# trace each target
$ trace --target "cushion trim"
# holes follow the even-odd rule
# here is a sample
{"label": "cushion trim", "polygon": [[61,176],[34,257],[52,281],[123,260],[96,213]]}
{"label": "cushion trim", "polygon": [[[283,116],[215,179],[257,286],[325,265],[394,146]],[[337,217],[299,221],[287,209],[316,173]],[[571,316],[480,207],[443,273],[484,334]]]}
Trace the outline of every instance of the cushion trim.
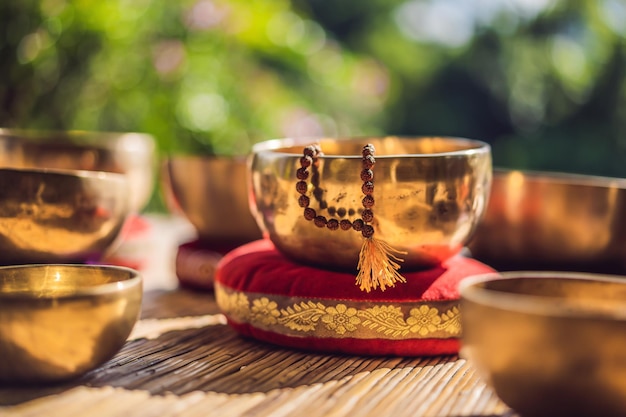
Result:
{"label": "cushion trim", "polygon": [[395,340],[418,339],[450,339],[460,337],[461,329],[459,318],[459,300],[391,302],[361,301],[341,299],[301,297],[241,291],[231,288],[218,281],[215,285],[215,294],[218,306],[231,322],[238,324],[247,324],[259,329],[288,336],[303,337],[314,337],[328,339],[382,339]]}

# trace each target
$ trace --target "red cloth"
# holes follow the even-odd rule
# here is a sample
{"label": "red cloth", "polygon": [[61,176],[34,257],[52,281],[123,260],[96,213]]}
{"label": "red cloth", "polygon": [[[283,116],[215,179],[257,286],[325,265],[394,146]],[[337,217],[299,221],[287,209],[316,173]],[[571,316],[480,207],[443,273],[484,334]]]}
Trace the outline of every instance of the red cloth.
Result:
{"label": "red cloth", "polygon": [[287,336],[274,332],[268,332],[250,325],[238,324],[229,319],[228,324],[243,336],[251,337],[257,340],[281,346],[314,352],[335,353],[370,356],[408,356],[412,357],[425,356],[453,355],[458,353],[460,346],[459,338],[441,339],[422,339],[388,340],[384,338],[362,340],[350,338],[337,339],[315,338],[317,337],[298,338]]}
{"label": "red cloth", "polygon": [[[493,272],[492,268],[475,260],[461,256],[456,256],[436,267],[427,270],[402,273],[407,281],[382,291],[374,290],[368,293],[361,290],[355,283],[356,273],[333,271],[315,268],[297,263],[283,256],[269,240],[259,240],[239,247],[225,255],[218,264],[215,277],[218,302],[227,306],[226,295],[220,300],[220,294],[243,294],[247,298],[262,297],[276,299],[278,303],[293,300],[300,302],[321,302],[325,305],[344,303],[357,309],[378,305],[400,306],[406,313],[427,305],[426,311],[434,306],[442,306],[442,313],[452,305],[456,310],[459,298],[458,284],[461,279],[472,275]],[[353,354],[419,356],[459,353],[459,337],[440,336],[431,338],[417,337],[415,333],[406,332],[406,337],[389,337],[383,332],[364,338],[352,338],[343,334],[339,337],[320,337],[314,332],[298,334],[273,330],[233,316],[229,311],[225,311],[229,324],[241,334],[264,341],[285,346],[320,351],[349,353]]]}
{"label": "red cloth", "polygon": [[[140,215],[131,215],[124,224],[120,232],[119,243],[121,245],[128,242],[133,242],[145,237],[151,230],[151,225],[145,218]],[[118,250],[113,253],[101,258],[99,257],[86,261],[86,263],[122,266],[137,270],[144,269],[144,259],[125,255]]]}
{"label": "red cloth", "polygon": [[198,240],[195,240],[179,245],[176,255],[175,264],[176,276],[181,286],[199,290],[205,290],[209,291],[213,290],[214,285],[215,271],[218,263],[226,253],[227,253],[239,245],[228,245],[205,242]]}

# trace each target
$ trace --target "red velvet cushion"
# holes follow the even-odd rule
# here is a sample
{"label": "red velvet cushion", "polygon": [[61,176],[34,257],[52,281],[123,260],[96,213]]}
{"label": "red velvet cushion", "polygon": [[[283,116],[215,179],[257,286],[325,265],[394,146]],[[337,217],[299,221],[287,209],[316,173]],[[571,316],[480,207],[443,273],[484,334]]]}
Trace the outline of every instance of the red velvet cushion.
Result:
{"label": "red velvet cushion", "polygon": [[214,287],[215,270],[218,263],[224,255],[238,246],[234,244],[219,244],[197,240],[193,240],[182,244],[178,247],[175,260],[175,268],[177,278],[181,286],[199,290],[208,290],[212,291]]}
{"label": "red velvet cushion", "polygon": [[299,264],[283,256],[269,240],[258,240],[244,245],[226,254],[218,264],[215,276],[215,294],[219,306],[226,316],[230,325],[241,334],[279,345],[316,351],[371,355],[425,356],[458,353],[460,332],[458,283],[463,277],[494,271],[480,262],[459,255],[432,269],[417,272],[403,273],[407,281],[385,290],[361,291],[355,283],[356,273],[329,271]]}

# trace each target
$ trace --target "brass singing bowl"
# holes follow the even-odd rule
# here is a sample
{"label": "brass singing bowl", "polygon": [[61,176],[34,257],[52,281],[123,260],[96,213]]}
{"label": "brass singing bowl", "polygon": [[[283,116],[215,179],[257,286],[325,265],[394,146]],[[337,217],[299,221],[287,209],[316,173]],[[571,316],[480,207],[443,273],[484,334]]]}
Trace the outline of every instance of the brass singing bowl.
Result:
{"label": "brass singing bowl", "polygon": [[128,177],[130,207],[132,212],[138,213],[145,207],[151,197],[154,185],[156,150],[155,140],[151,135],[131,132],[127,133],[76,131],[46,131],[11,129],[0,129],[0,167],[17,168],[39,168],[102,171],[123,174]]}
{"label": "brass singing bowl", "polygon": [[568,272],[515,272],[470,277],[461,282],[461,353],[506,404],[524,416],[626,416],[626,280],[621,276]]}
{"label": "brass singing bowl", "polygon": [[417,269],[432,266],[458,253],[471,237],[483,213],[489,194],[492,170],[490,146],[483,142],[461,138],[439,137],[425,137],[405,138],[388,136],[341,139],[286,139],[264,142],[255,145],[250,161],[250,179],[252,211],[259,225],[280,251],[298,261],[316,266],[352,270],[356,268],[363,239],[360,233],[353,230],[332,230],[317,227],[303,217],[303,209],[298,202],[296,171],[300,166],[303,147],[311,143],[319,142],[324,155],[319,158],[319,188],[324,191],[319,199],[312,195],[312,184],[308,181],[311,206],[318,215],[353,221],[360,217],[363,195],[360,174],[362,167],[362,147],[368,143],[375,145],[374,190],[374,237],[385,242],[402,252],[402,270]]}
{"label": "brass singing bowl", "polygon": [[41,263],[73,263],[99,259],[113,249],[119,240],[121,230],[130,213],[127,178],[121,174],[85,171],[72,171],[37,169],[18,169],[0,168],[0,264]]}
{"label": "brass singing bowl", "polygon": [[244,243],[261,238],[261,232],[250,212],[248,198],[246,157],[177,155],[169,157],[166,161],[165,174],[163,178],[165,190],[171,196],[170,211],[183,213],[197,231],[199,240],[207,242],[219,242],[224,245]]}
{"label": "brass singing bowl", "polygon": [[490,198],[485,215],[468,247],[474,257],[501,270],[532,269],[581,271],[585,272],[626,273],[626,183],[625,179],[569,174],[495,169]]}
{"label": "brass singing bowl", "polygon": [[14,266],[0,267],[0,353],[0,383],[48,383],[72,379],[98,367],[113,357],[124,344],[138,318],[142,297],[142,278],[138,272],[124,267],[108,266],[70,265],[49,264],[45,265]]}

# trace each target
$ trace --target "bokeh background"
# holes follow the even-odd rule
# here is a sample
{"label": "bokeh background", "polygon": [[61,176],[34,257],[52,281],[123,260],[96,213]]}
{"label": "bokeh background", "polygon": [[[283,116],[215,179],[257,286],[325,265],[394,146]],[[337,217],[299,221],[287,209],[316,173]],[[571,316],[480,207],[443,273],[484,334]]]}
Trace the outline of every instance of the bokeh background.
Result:
{"label": "bokeh background", "polygon": [[413,135],[453,135],[485,140],[492,144],[495,166],[626,177],[626,0],[106,0],[4,0],[0,2],[0,127],[148,132],[157,138],[160,156],[177,153],[234,155],[247,153],[254,142],[286,136],[321,135],[352,136],[384,134]]}

